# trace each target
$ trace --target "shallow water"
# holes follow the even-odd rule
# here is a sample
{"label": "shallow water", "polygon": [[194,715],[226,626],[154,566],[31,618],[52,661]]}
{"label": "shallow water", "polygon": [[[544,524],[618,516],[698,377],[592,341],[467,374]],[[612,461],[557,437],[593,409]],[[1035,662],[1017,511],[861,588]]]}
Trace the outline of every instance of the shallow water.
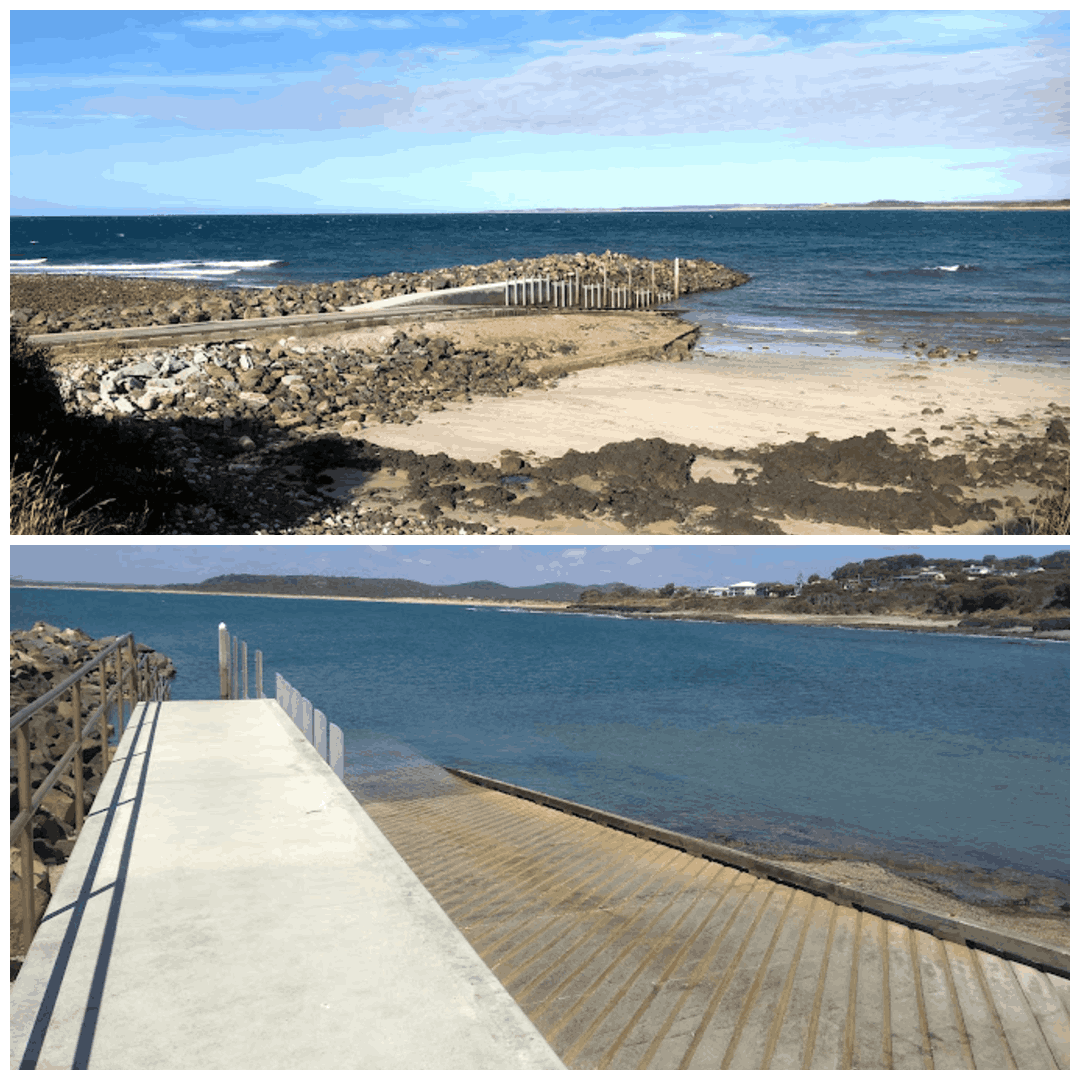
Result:
{"label": "shallow water", "polygon": [[266,655],[267,690],[279,670],[345,731],[347,772],[359,772],[387,738],[403,743],[422,760],[459,767],[673,829],[777,854],[871,857],[930,867],[1068,880],[1068,645],[813,627],[658,622],[425,605],[18,589],[12,591],[12,626],[27,627],[38,618],[98,635],[128,631],[171,656],[179,669],[175,698],[213,697],[217,694],[216,627],[219,620]]}

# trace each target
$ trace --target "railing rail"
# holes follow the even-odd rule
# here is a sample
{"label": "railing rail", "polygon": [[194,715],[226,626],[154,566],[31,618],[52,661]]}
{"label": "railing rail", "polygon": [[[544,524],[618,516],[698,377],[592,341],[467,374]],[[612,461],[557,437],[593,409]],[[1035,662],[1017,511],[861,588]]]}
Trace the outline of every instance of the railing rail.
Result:
{"label": "railing rail", "polygon": [[[150,669],[149,654],[139,658],[134,637],[129,633],[120,637],[56,686],[15,713],[10,720],[10,734],[14,738],[19,810],[10,827],[10,844],[18,842],[20,853],[20,902],[24,949],[28,948],[35,931],[33,853],[33,818],[48,795],[82,751],[96,726],[100,738],[103,775],[109,764],[109,710],[115,705],[117,739],[123,735],[125,699],[133,712],[138,701],[158,701],[168,699],[170,678]],[[73,742],[34,791],[32,787],[32,774],[27,726],[39,712],[62,698],[70,693]],[[75,833],[81,830],[85,816],[83,763],[80,759],[73,767]],[[98,671],[100,701],[84,724],[81,691],[83,680]],[[109,688],[109,667],[113,668],[116,683]]]}
{"label": "railing rail", "polygon": [[[324,713],[317,709],[279,674],[275,673],[275,696],[278,703],[340,779],[344,779],[344,740],[341,728],[328,721]],[[248,698],[248,644],[230,635],[225,623],[220,623],[218,628],[219,640],[219,676],[222,700],[236,700]],[[255,697],[263,698],[263,655],[257,649],[254,653],[255,665]]]}
{"label": "railing rail", "polygon": [[658,289],[656,283],[656,265],[652,264],[649,284],[640,283],[635,287],[632,269],[626,268],[625,283],[609,283],[607,267],[602,268],[600,281],[582,283],[580,270],[572,278],[559,279],[548,276],[513,279],[504,282],[504,305],[510,307],[534,307],[575,308],[594,310],[605,309],[645,309],[676,300],[680,293],[679,259],[675,258],[670,289]]}

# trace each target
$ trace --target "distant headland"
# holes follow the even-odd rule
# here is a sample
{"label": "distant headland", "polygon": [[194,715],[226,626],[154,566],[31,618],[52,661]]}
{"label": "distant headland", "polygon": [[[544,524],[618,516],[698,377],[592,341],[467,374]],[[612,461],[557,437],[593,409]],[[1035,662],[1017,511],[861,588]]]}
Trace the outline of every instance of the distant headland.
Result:
{"label": "distant headland", "polygon": [[637,212],[718,212],[749,211],[845,210],[918,210],[923,211],[956,210],[983,211],[1060,210],[1069,211],[1070,199],[1048,200],[998,200],[935,202],[884,199],[863,203],[792,203],[780,204],[768,203],[654,206],[607,208],[540,208],[529,210],[491,210],[484,213],[614,213]]}

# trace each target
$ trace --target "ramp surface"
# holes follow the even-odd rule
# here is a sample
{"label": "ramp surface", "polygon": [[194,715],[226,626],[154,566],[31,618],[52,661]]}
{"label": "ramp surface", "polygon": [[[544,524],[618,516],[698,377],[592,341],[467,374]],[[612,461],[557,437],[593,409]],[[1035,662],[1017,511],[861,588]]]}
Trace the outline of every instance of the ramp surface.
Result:
{"label": "ramp surface", "polygon": [[561,1068],[556,1055],[365,813],[274,700],[141,704],[123,739],[12,992],[12,1068],[183,1069]]}
{"label": "ramp surface", "polygon": [[567,1065],[576,1068],[892,1069],[951,1068],[1069,1068],[1069,980],[839,904],[813,894],[460,779],[400,748],[379,746],[368,768],[345,782]]}

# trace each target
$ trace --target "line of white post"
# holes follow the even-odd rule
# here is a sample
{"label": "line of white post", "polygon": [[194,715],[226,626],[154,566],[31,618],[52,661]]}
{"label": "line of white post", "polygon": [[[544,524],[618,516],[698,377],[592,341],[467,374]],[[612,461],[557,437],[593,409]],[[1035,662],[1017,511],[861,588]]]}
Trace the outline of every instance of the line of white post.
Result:
{"label": "line of white post", "polygon": [[560,308],[580,307],[585,309],[624,308],[646,308],[676,300],[680,294],[680,273],[679,258],[675,258],[673,265],[673,292],[656,290],[656,265],[651,264],[651,288],[633,288],[632,269],[627,268],[627,282],[625,286],[608,286],[607,266],[602,266],[602,283],[582,285],[580,271],[576,271],[574,280],[554,280],[549,277],[514,279],[504,284],[504,306],[538,306],[544,304]]}

